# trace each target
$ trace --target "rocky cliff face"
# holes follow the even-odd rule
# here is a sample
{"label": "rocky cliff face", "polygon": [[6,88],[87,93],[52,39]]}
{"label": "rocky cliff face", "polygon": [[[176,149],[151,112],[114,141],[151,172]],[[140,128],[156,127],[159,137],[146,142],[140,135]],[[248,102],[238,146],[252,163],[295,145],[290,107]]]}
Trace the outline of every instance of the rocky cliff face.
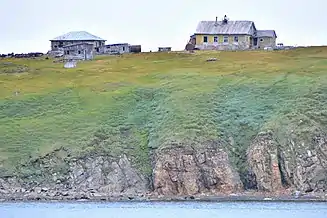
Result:
{"label": "rocky cliff face", "polygon": [[272,136],[272,131],[267,133],[260,133],[254,140],[250,146],[247,153],[250,170],[255,174],[257,187],[260,190],[269,192],[278,190],[282,188],[282,182],[278,157],[278,146],[274,140]]}
{"label": "rocky cliff face", "polygon": [[160,195],[194,195],[202,193],[212,194],[225,193],[239,192],[243,190],[243,186],[238,173],[234,170],[229,161],[228,154],[216,143],[208,143],[200,148],[195,148],[182,146],[180,147],[176,146],[164,149],[158,152],[154,170],[154,191]]}
{"label": "rocky cliff face", "polygon": [[[53,154],[35,162],[33,167],[40,169],[43,176],[35,181],[32,177],[24,178],[14,177],[0,180],[0,193],[11,195],[13,194],[28,197],[40,195],[44,197],[52,197],[69,196],[75,198],[87,198],[101,196],[119,196],[123,195],[132,196],[147,193],[149,185],[148,179],[134,168],[126,155],[116,158],[108,156],[91,156],[78,159],[72,159],[66,163],[62,160],[66,165],[65,172],[56,165],[59,161],[56,155]],[[52,164],[50,168],[48,164]],[[59,152],[62,153],[61,149]]]}
{"label": "rocky cliff face", "polygon": [[[119,196],[132,197],[153,194],[157,196],[190,196],[203,194],[208,195],[217,195],[243,192],[247,184],[243,184],[237,169],[231,163],[226,146],[222,143],[215,141],[210,141],[198,145],[176,144],[172,143],[168,146],[164,146],[154,151],[152,175],[145,175],[135,167],[129,157],[123,154],[119,157],[114,157],[102,154],[95,154],[73,159],[66,149],[60,149],[42,158],[32,161],[28,166],[22,166],[25,170],[29,169],[32,174],[0,178],[0,196],[5,197],[9,196],[15,199],[36,199],[40,198],[51,199],[55,198],[62,199],[86,199],[98,197],[102,199]],[[272,193],[289,189],[305,192],[327,192],[327,136],[321,132],[312,132],[308,140],[300,140],[298,136],[290,134],[282,136],[287,140],[280,141],[275,132],[267,131],[258,134],[249,146],[247,154],[248,168],[249,173],[246,181],[251,181],[251,188],[261,191]]]}
{"label": "rocky cliff face", "polygon": [[248,160],[250,168],[254,173],[257,184],[257,189],[265,191],[270,191],[270,192],[291,187],[292,188],[304,192],[325,192],[327,188],[327,138],[325,134],[313,133],[309,135],[309,140],[301,140],[292,134],[288,135],[286,140],[282,143],[278,142],[278,138],[271,132],[267,132],[263,133],[260,133],[252,143],[248,151]]}

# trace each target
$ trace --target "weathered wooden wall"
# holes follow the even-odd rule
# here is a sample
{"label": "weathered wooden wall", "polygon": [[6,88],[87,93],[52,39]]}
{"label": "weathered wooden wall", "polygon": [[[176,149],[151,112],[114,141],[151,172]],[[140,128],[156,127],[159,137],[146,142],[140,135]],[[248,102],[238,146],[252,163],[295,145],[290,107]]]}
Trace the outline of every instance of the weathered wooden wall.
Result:
{"label": "weathered wooden wall", "polygon": [[94,50],[93,52],[94,47],[93,44],[75,44],[77,45],[73,45],[66,47],[64,47],[64,57],[65,59],[80,60],[89,60],[94,58]]}
{"label": "weathered wooden wall", "polygon": [[114,44],[112,45],[106,45],[101,47],[100,49],[100,53],[105,54],[118,54],[129,53],[130,51],[129,45],[127,44]]}

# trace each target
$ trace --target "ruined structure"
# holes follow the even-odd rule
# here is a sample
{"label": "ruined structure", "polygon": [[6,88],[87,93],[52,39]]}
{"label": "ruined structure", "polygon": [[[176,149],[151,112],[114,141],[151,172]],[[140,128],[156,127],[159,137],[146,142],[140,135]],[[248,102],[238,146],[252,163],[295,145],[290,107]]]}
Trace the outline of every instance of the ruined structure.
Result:
{"label": "ruined structure", "polygon": [[89,43],[86,43],[82,42],[84,43],[79,43],[63,46],[64,54],[64,59],[69,60],[88,60],[93,59],[94,55],[94,45]]}
{"label": "ruined structure", "polygon": [[159,47],[158,50],[160,52],[171,51],[171,47]]}
{"label": "ruined structure", "polygon": [[73,31],[57,37],[51,40],[51,49],[52,51],[61,50],[64,46],[68,46],[74,44],[84,43],[93,44],[93,47],[94,51],[99,52],[99,48],[105,45],[105,40],[97,36],[91,34],[85,31]]}
{"label": "ruined structure", "polygon": [[116,44],[111,44],[105,45],[100,48],[100,53],[105,54],[119,54],[128,53],[130,52],[129,45],[128,43],[118,43]]}
{"label": "ruined structure", "polygon": [[131,53],[140,53],[141,51],[141,45],[129,45],[129,49]]}

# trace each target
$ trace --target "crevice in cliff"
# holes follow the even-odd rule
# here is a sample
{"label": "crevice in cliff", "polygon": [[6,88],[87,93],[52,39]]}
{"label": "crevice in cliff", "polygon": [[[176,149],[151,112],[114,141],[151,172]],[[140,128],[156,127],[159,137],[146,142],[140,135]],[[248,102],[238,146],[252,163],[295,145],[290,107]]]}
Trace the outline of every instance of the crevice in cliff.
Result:
{"label": "crevice in cliff", "polygon": [[[278,142],[277,147],[277,156],[279,172],[280,172],[282,186],[285,188],[289,188],[291,185],[291,184],[287,175],[285,167],[285,161],[283,157],[281,149],[281,146]],[[276,141],[277,143],[277,140]]]}

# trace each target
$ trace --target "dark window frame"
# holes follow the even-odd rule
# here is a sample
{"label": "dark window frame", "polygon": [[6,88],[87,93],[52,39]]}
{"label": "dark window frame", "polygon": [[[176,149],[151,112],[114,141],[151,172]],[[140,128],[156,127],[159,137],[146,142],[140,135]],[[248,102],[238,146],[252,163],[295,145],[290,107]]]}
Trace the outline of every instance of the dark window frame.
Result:
{"label": "dark window frame", "polygon": [[[224,43],[228,43],[229,41],[229,36],[224,36],[223,41]],[[227,39],[227,40],[226,41],[226,39]]]}
{"label": "dark window frame", "polygon": [[203,41],[204,43],[208,43],[208,36],[203,36]]}
{"label": "dark window frame", "polygon": [[234,42],[239,42],[239,40],[238,36],[234,36]]}

